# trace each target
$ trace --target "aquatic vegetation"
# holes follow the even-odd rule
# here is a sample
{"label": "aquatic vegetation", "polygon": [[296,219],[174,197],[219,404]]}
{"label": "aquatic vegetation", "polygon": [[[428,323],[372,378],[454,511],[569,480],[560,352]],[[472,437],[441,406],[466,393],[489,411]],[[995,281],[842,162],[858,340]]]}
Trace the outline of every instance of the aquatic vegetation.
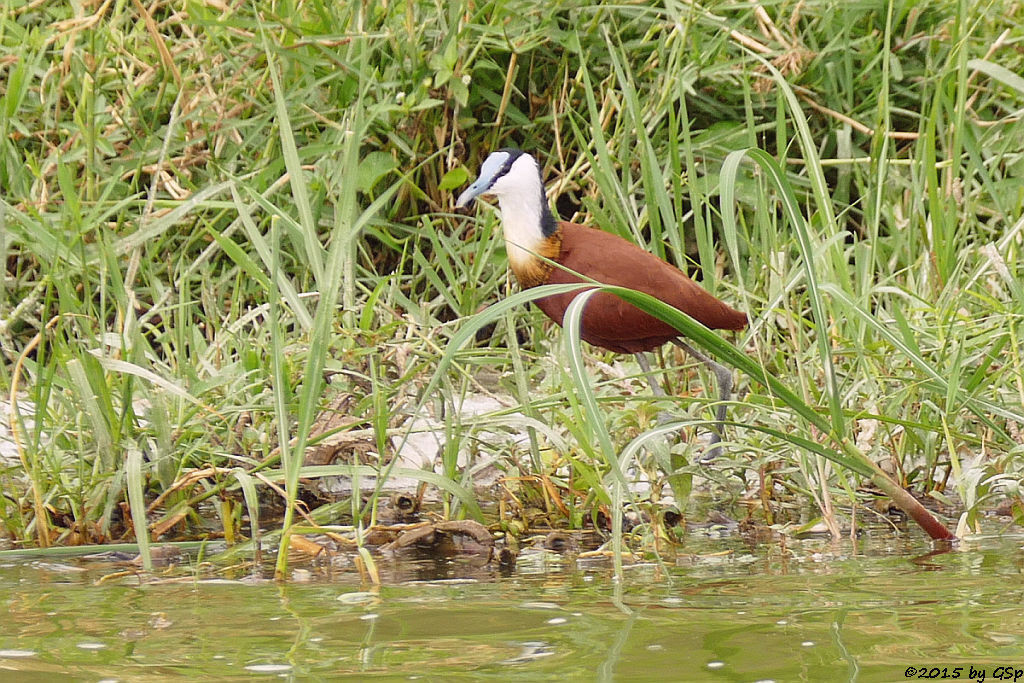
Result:
{"label": "aquatic vegetation", "polygon": [[[840,535],[877,510],[850,448],[943,512],[962,533],[1020,523],[1024,400],[1022,246],[1024,61],[1009,30],[1024,21],[1020,4],[866,5],[820,0],[782,7],[557,3],[329,3],[66,4],[9,2],[0,11],[0,256],[0,383],[6,394],[0,438],[0,528],[13,542],[48,545],[210,534],[253,537],[279,499],[285,513],[264,536],[286,542],[298,513],[374,525],[381,495],[398,476],[406,493],[424,485],[448,518],[473,517],[496,497],[503,531],[513,534],[541,511],[545,524],[575,529],[637,513],[636,547],[656,548],[667,538],[664,509],[690,515],[706,495],[767,525],[823,523]],[[751,327],[716,349],[756,364],[740,373],[722,456],[710,467],[695,466],[687,441],[665,438],[656,415],[667,410],[702,433],[716,406],[696,365],[671,348],[661,352],[669,399],[651,400],[638,367],[543,327],[543,316],[525,304],[536,292],[506,292],[507,262],[493,211],[456,215],[454,197],[487,153],[506,144],[528,149],[539,157],[559,216],[617,232],[694,275],[707,290],[751,314]],[[437,463],[406,459],[417,435],[434,440]],[[339,501],[316,507],[330,476],[348,483]],[[484,412],[461,408],[483,396],[496,402]]]}

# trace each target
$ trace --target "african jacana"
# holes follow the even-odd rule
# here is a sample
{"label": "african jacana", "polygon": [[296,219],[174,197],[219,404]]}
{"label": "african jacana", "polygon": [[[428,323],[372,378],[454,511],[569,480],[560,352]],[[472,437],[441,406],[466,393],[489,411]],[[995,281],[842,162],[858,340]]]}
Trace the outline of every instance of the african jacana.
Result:
{"label": "african jacana", "polygon": [[[481,167],[479,176],[457,199],[456,207],[467,207],[477,195],[497,196],[510,266],[521,287],[528,288],[544,284],[584,283],[576,272],[602,284],[617,285],[645,292],[683,311],[708,328],[738,330],[747,326],[747,316],[709,294],[679,269],[621,237],[592,227],[556,220],[547,203],[539,166],[533,155],[509,147],[490,154]],[[681,341],[678,330],[608,292],[599,292],[590,299],[582,315],[582,340],[617,353],[634,353],[657,396],[665,393],[651,377],[651,370],[644,353],[671,341],[708,366],[717,377],[720,401],[716,414],[716,423],[704,461],[711,460],[718,455],[726,408],[732,385],[731,371]],[[581,290],[536,299],[534,303],[553,321],[561,326],[567,306]]]}

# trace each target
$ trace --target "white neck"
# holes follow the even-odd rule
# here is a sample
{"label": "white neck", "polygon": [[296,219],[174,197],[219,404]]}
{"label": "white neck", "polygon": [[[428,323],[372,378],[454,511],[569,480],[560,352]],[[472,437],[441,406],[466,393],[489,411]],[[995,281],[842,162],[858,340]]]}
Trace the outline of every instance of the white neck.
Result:
{"label": "white neck", "polygon": [[515,266],[528,263],[544,238],[541,228],[540,190],[535,193],[531,193],[527,196],[519,195],[512,197],[499,197],[499,203],[502,220],[502,229],[509,260]]}
{"label": "white neck", "polygon": [[542,229],[543,202],[546,201],[536,161],[530,155],[524,154],[514,164],[508,173],[497,181],[492,188],[492,192],[497,196],[501,213],[503,233],[509,258],[513,266],[524,265],[532,259],[531,252],[537,252],[539,244],[545,239]]}

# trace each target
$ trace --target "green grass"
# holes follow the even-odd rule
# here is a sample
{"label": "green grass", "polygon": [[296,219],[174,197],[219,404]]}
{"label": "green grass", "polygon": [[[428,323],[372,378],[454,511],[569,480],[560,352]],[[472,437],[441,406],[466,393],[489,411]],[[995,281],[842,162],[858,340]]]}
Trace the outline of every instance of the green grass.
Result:
{"label": "green grass", "polygon": [[[273,480],[294,504],[301,477],[373,475],[379,468],[352,459],[307,472],[300,468],[304,447],[323,440],[314,423],[329,400],[346,399],[345,430],[362,430],[386,463],[413,416],[446,414],[495,374],[494,390],[521,405],[522,420],[505,411],[449,422],[444,474],[404,472],[441,488],[449,515],[480,514],[457,454],[461,445],[498,460],[511,476],[548,476],[569,511],[554,522],[576,527],[618,500],[657,509],[667,480],[684,510],[696,472],[723,504],[750,497],[760,521],[847,520],[852,507],[864,505],[862,456],[879,465],[902,485],[950,504],[965,530],[999,531],[1009,524],[981,514],[1007,501],[1020,524],[1024,442],[1024,218],[1024,72],[1018,3],[883,3],[818,1],[753,5],[525,3],[334,3],[292,2],[73,5],[15,1],[0,8],[0,354],[0,388],[19,406],[11,428],[18,457],[0,465],[0,529],[17,543],[42,545],[133,540],[146,500],[151,528],[165,521],[190,534],[215,499],[232,534]],[[709,469],[691,465],[692,446],[658,442],[654,416],[666,406],[692,424],[706,424],[711,400],[693,364],[668,347],[663,354],[673,405],[650,401],[633,361],[574,344],[524,303],[536,293],[510,296],[496,213],[483,208],[469,219],[451,213],[453,197],[490,150],[518,145],[540,156],[563,219],[585,221],[623,235],[696,274],[710,291],[752,314],[748,332],[705,348],[720,355],[743,353],[726,454]],[[475,434],[514,427],[530,424],[530,445],[491,453]],[[313,511],[320,523],[374,512],[358,500]],[[497,322],[491,342],[471,343],[474,328]],[[629,478],[655,482],[641,500],[629,492]],[[541,489],[522,483],[517,496],[531,502]],[[180,488],[172,485],[206,467],[209,475]],[[289,512],[272,539],[295,522]]]}

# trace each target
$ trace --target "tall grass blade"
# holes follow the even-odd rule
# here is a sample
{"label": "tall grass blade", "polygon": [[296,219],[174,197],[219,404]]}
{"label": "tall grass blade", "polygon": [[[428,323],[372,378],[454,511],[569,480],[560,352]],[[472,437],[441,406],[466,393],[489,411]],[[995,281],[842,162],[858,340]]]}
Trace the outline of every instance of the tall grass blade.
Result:
{"label": "tall grass blade", "polygon": [[142,451],[136,447],[128,447],[127,452],[126,472],[127,478],[127,489],[133,525],[144,571],[151,572],[153,567],[150,548],[149,526],[147,517],[144,490],[143,458]]}

